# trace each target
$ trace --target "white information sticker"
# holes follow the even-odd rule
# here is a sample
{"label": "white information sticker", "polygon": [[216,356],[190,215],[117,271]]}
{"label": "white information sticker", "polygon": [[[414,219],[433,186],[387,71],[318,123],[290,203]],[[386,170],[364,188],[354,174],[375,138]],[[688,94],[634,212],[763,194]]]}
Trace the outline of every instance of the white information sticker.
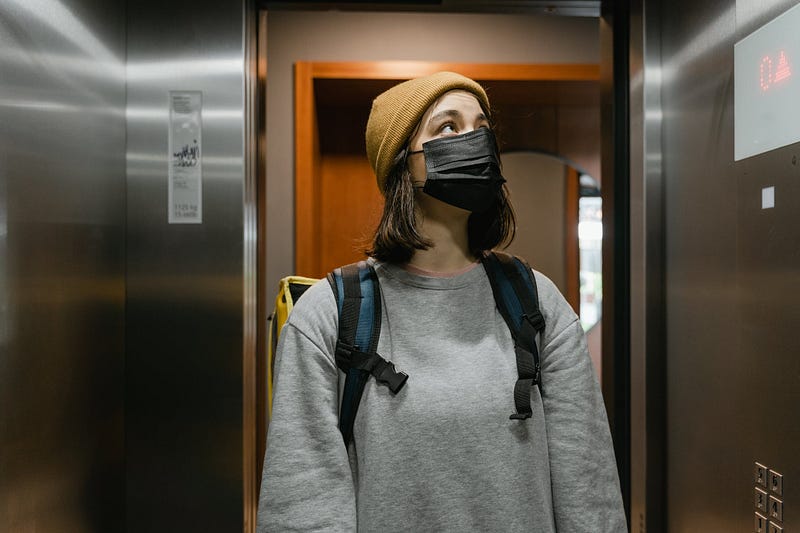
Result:
{"label": "white information sticker", "polygon": [[191,224],[202,223],[202,93],[198,91],[169,91],[169,118],[168,163],[169,167],[168,186],[168,224]]}

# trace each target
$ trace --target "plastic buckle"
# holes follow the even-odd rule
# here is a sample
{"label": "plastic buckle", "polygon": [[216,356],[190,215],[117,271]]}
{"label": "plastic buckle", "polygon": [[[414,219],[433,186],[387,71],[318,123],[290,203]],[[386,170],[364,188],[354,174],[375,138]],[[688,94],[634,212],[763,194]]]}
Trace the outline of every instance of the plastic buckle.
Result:
{"label": "plastic buckle", "polygon": [[371,372],[375,378],[377,382],[387,386],[393,394],[397,394],[403,387],[408,379],[408,375],[401,371],[397,371],[394,364],[378,356],[380,360],[377,363]]}

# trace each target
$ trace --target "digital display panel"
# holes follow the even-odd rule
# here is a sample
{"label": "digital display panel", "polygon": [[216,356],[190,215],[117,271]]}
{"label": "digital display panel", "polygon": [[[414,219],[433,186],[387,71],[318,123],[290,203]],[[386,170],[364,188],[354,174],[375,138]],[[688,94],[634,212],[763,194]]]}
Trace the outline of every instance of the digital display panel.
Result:
{"label": "digital display panel", "polygon": [[735,142],[734,153],[736,161],[800,141],[800,40],[800,4],[772,20],[734,45],[734,118]]}

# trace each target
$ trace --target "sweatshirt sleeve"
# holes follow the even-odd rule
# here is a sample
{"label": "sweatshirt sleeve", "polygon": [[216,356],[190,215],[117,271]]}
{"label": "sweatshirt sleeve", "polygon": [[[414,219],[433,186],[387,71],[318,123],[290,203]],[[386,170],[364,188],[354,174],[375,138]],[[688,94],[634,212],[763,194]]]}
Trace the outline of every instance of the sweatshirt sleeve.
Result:
{"label": "sweatshirt sleeve", "polygon": [[280,335],[277,352],[273,409],[268,434],[257,521],[257,532],[262,533],[277,531],[317,531],[350,532],[356,531],[355,491],[347,453],[338,425],[338,371],[335,365],[332,350],[336,330],[325,332],[335,325],[329,315],[337,313],[323,297],[325,288],[332,301],[331,288],[317,286],[310,288],[292,312]]}
{"label": "sweatshirt sleeve", "polygon": [[543,311],[547,325],[544,335],[541,361],[542,369],[543,403],[550,460],[554,513],[557,532],[569,532],[615,533],[628,531],[620,490],[614,451],[600,386],[588,353],[588,348],[580,321],[550,280],[537,276]]}

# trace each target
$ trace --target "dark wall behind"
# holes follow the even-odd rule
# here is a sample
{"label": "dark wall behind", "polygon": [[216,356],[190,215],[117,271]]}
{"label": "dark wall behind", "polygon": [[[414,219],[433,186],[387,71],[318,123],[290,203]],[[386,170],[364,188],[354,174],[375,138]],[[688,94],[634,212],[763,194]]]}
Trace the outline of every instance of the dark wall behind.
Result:
{"label": "dark wall behind", "polygon": [[0,532],[111,532],[124,530],[124,338],[125,312],[125,5],[123,1],[75,0],[30,2],[10,0],[0,4]]}

